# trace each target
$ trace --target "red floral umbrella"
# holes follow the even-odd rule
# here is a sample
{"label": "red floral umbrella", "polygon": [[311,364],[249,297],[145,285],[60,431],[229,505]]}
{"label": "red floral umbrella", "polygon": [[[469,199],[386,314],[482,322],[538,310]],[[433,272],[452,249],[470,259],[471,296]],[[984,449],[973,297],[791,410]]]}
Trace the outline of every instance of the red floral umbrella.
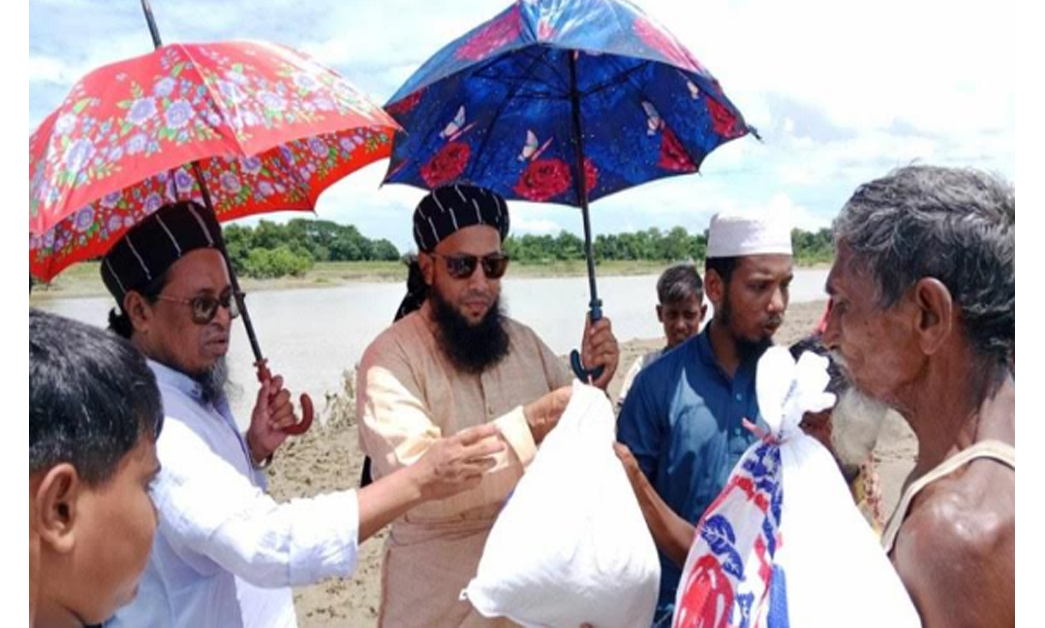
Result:
{"label": "red floral umbrella", "polygon": [[[147,0],[141,0],[156,49],[153,53],[99,68],[78,82],[60,107],[43,121],[30,140],[30,273],[45,282],[72,263],[104,254],[129,228],[167,202],[195,198],[212,211],[220,221],[276,210],[312,210],[321,192],[346,175],[390,153],[392,135],[399,127],[382,109],[362,95],[335,72],[288,48],[266,43],[240,42],[162,46]],[[254,355],[259,381],[270,376],[232,267],[229,273]],[[308,395],[301,395],[303,421],[284,430],[299,435],[311,426],[313,411]]]}
{"label": "red floral umbrella", "polygon": [[72,263],[102,255],[130,227],[166,202],[191,198],[205,200],[190,164],[198,162],[220,222],[252,214],[282,210],[313,210],[320,192],[350,173],[389,154],[396,122],[333,71],[287,48],[267,43],[230,42],[226,43],[170,45],[143,56],[96,69],[79,81],[59,108],[48,116],[30,138],[30,273],[46,282]]}

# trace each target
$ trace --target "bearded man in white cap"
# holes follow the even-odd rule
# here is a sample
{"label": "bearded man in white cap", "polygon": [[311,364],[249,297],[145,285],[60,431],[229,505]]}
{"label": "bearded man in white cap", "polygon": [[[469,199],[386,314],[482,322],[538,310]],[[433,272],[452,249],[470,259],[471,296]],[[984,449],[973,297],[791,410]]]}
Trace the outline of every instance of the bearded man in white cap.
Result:
{"label": "bearded man in white cap", "polygon": [[[733,467],[757,437],[743,426],[742,420],[761,421],[755,391],[756,363],[781,324],[789,299],[789,286],[793,277],[790,227],[780,222],[737,215],[717,214],[711,220],[705,269],[705,290],[714,307],[713,319],[702,332],[674,348],[639,374],[621,410],[618,427],[618,455],[633,459],[657,494],[648,496],[643,509],[661,555],[661,586],[654,624],[671,615],[681,571],[693,535],[692,528],[724,486]],[[671,508],[660,517],[650,517],[650,511]],[[688,530],[677,528],[688,521]]]}

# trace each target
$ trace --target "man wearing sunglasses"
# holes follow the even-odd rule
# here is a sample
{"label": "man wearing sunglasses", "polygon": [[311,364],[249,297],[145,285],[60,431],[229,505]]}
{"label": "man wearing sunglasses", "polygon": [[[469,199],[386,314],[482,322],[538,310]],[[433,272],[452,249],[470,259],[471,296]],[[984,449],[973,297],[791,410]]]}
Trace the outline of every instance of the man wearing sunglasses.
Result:
{"label": "man wearing sunglasses", "polygon": [[238,311],[221,245],[221,230],[209,211],[190,201],[163,207],[130,230],[105,256],[101,270],[104,282],[119,304],[110,316],[110,328],[126,338],[147,357],[162,396],[166,424],[156,446],[162,469],[151,490],[159,521],[150,559],[134,602],[119,611],[110,625],[220,627],[297,625],[290,587],[310,584],[331,576],[348,576],[355,570],[358,544],[411,507],[428,500],[449,496],[478,484],[482,473],[495,465],[491,454],[503,449],[493,426],[484,426],[437,441],[417,465],[357,491],[340,491],[278,505],[265,492],[264,466],[287,437],[284,428],[297,422],[288,392],[278,376],[262,384],[246,435],[239,433],[224,392],[227,377],[224,363],[232,322]]}
{"label": "man wearing sunglasses", "polygon": [[[569,399],[573,376],[563,360],[554,354],[532,330],[504,315],[500,300],[500,282],[510,262],[501,247],[509,228],[508,206],[502,196],[484,188],[461,184],[437,188],[420,201],[413,218],[413,235],[419,251],[400,313],[405,315],[367,348],[358,371],[357,413],[362,447],[371,458],[374,476],[379,478],[413,465],[437,438],[479,425],[495,425],[507,446],[477,487],[442,502],[419,505],[394,522],[386,549],[379,625],[442,627],[503,625],[478,615],[459,595],[475,572],[493,522],[545,435],[556,425]],[[619,352],[608,318],[585,327],[581,355],[585,365],[606,367],[595,385],[604,389],[616,370]]]}

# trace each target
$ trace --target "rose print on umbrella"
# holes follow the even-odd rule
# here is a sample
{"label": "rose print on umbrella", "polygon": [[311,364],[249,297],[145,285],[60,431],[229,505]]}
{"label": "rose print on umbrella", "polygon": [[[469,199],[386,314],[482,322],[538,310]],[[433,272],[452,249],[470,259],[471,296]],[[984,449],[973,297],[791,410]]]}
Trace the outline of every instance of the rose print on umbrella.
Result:
{"label": "rose print on umbrella", "polygon": [[449,142],[426,164],[421,169],[421,174],[427,184],[433,188],[455,180],[464,170],[470,154],[470,148],[466,142]]}
{"label": "rose print on umbrella", "polygon": [[499,18],[489,23],[457,49],[456,54],[460,59],[475,60],[483,58],[493,52],[518,39],[521,33],[522,22],[518,9],[512,9]]}
{"label": "rose print on umbrella", "polygon": [[658,165],[667,170],[675,172],[697,172],[697,167],[692,160],[681,143],[669,127],[664,126],[662,131],[660,157]]}

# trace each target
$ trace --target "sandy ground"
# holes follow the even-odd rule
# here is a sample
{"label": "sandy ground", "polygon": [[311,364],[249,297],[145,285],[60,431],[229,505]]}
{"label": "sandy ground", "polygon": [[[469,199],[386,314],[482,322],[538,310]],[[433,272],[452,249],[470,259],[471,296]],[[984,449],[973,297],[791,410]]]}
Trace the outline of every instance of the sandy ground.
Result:
{"label": "sandy ground", "polygon": [[[330,398],[324,411],[325,425],[316,424],[305,437],[291,440],[282,448],[270,470],[270,491],[276,499],[282,501],[314,495],[325,491],[358,487],[363,457],[358,446],[354,414],[354,394],[349,384],[342,395]],[[303,628],[317,628],[331,626],[375,626],[380,599],[381,560],[386,530],[362,544],[357,570],[351,578],[330,580],[294,591],[299,623]],[[883,494],[883,513],[886,519],[895,507],[903,480],[914,464],[916,447],[913,435],[898,415],[893,415],[883,430],[875,455]],[[792,305],[788,311],[785,324],[777,335],[777,343],[789,344],[803,336],[814,327],[824,307],[824,302]],[[622,343],[621,362],[609,391],[615,396],[624,374],[638,356],[661,345],[662,339],[634,339]]]}

